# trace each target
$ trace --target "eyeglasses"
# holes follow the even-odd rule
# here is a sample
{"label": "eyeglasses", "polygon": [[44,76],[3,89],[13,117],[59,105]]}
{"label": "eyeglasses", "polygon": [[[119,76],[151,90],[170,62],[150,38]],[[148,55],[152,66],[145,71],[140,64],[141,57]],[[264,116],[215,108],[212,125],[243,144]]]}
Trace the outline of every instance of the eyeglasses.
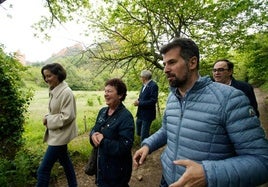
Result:
{"label": "eyeglasses", "polygon": [[229,69],[219,68],[215,69],[212,69],[212,72],[222,72],[226,70],[230,70]]}

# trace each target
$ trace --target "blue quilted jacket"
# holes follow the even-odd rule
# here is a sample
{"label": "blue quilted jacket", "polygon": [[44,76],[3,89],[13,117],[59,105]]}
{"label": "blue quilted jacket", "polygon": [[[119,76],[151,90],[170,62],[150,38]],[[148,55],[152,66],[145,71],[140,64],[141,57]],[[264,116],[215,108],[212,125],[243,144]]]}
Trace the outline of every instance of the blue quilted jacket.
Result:
{"label": "blue quilted jacket", "polygon": [[209,77],[201,77],[180,101],[175,95],[175,88],[172,88],[167,100],[166,109],[163,117],[162,126],[157,132],[142,142],[143,146],[145,144],[149,146],[150,153],[159,148],[166,145],[165,149],[161,156],[161,160],[163,169],[163,175],[168,184],[170,184],[178,180],[185,171],[185,167],[174,165],[172,162],[179,159],[190,159],[202,164],[206,177],[208,187],[247,187],[256,186],[263,183],[268,180],[268,141],[265,137],[265,133],[261,127],[259,119],[252,113],[252,109],[247,98],[241,91],[229,86],[223,84],[212,82]]}

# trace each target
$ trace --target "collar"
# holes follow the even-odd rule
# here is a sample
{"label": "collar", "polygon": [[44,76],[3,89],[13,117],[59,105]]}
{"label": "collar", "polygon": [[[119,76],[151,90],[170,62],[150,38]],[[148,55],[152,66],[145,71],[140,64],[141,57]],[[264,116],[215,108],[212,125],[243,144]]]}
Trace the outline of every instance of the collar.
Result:
{"label": "collar", "polygon": [[178,88],[176,88],[175,93],[175,95],[179,98],[181,98],[186,97],[186,96],[191,89],[195,86],[195,84],[201,80],[201,78],[200,74],[198,74],[198,78],[193,85],[193,86],[186,90],[185,95],[183,96],[181,95]]}
{"label": "collar", "polygon": [[64,81],[62,82],[56,86],[53,90],[50,90],[49,94],[52,95],[52,96],[57,98],[64,89],[68,87],[68,84]]}
{"label": "collar", "polygon": [[[212,82],[211,78],[207,75],[203,77],[201,76],[199,76],[198,80],[195,82],[193,86],[186,91],[186,94],[190,92],[192,91],[190,90],[197,90],[201,89],[207,85],[212,83]],[[176,93],[177,88],[175,87],[170,87],[170,91],[174,94]]]}
{"label": "collar", "polygon": [[147,86],[152,80],[150,78],[150,80],[143,84],[145,86]]}

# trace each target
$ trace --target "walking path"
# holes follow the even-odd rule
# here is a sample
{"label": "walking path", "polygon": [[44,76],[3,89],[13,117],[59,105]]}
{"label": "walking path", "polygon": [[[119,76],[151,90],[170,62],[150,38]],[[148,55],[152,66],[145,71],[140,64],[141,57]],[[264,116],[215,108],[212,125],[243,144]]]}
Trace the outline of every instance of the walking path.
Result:
{"label": "walking path", "polygon": [[[260,119],[262,123],[262,125],[265,131],[266,131],[266,135],[268,136],[268,94],[263,92],[258,88],[254,88],[254,90],[256,97],[258,105],[259,113],[260,111]],[[267,100],[266,102],[264,101]]]}
{"label": "walking path", "polygon": [[[267,94],[263,92],[258,88],[254,88],[254,90],[256,97],[258,105],[258,109],[260,113],[260,118],[262,125],[262,126],[264,129],[266,133],[266,137],[268,137],[268,106],[266,102],[268,101],[268,95],[268,94]],[[268,187],[268,183],[265,184],[258,187]],[[266,99],[267,101],[265,101]]]}

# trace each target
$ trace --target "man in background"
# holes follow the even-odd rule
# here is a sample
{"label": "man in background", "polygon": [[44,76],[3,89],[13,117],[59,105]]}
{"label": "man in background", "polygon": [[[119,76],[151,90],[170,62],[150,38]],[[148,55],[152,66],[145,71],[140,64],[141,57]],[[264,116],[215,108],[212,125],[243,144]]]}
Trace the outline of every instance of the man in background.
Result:
{"label": "man in background", "polygon": [[145,138],[149,137],[150,131],[150,127],[152,122],[156,117],[156,105],[158,98],[158,86],[156,82],[152,80],[152,73],[148,70],[142,70],[140,76],[141,80],[143,84],[143,85],[140,92],[139,97],[134,103],[135,104],[133,105],[138,107],[136,117],[137,117],[136,122],[136,133],[139,137],[140,136],[142,142]]}
{"label": "man in background", "polygon": [[257,102],[253,88],[251,85],[245,82],[236,80],[233,76],[233,72],[234,64],[228,60],[226,59],[220,59],[215,62],[212,71],[214,80],[217,82],[232,86],[244,92],[244,93],[248,98],[250,102],[250,104],[254,109],[257,116],[259,117],[258,105]]}

